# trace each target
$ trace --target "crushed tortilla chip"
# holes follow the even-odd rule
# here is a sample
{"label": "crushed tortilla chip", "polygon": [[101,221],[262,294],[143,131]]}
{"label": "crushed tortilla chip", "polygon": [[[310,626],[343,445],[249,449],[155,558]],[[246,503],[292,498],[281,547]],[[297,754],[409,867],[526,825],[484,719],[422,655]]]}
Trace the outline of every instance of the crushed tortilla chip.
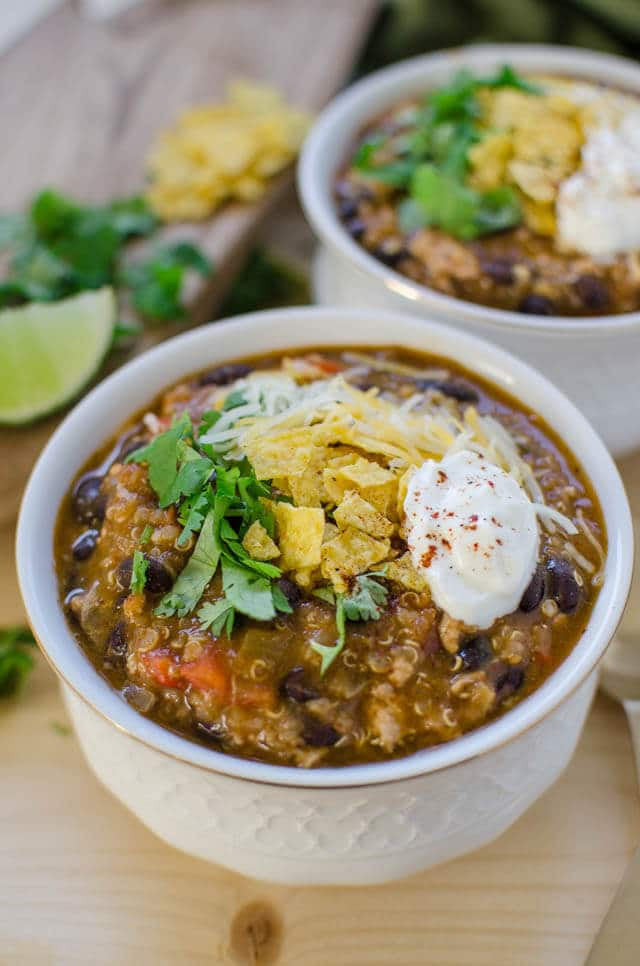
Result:
{"label": "crushed tortilla chip", "polygon": [[554,206],[560,183],[578,168],[584,133],[579,104],[551,90],[545,94],[532,94],[506,87],[479,93],[483,111],[482,122],[487,134],[469,150],[470,184],[481,189],[490,189],[506,183],[514,185],[520,193],[525,224],[535,232],[546,235],[555,234]]}
{"label": "crushed tortilla chip", "polygon": [[354,462],[338,468],[328,467],[324,472],[325,487],[330,498],[339,504],[348,490],[354,490],[384,516],[390,518],[396,513],[395,506],[397,491],[397,478],[393,473],[376,463],[360,457]]}
{"label": "crushed tortilla chip", "polygon": [[370,503],[364,499],[354,490],[348,490],[334,512],[334,518],[340,529],[345,529],[350,526],[363,531],[374,537],[381,538],[390,537],[394,531],[394,525]]}
{"label": "crushed tortilla chip", "polygon": [[277,90],[265,85],[244,81],[237,81],[228,85],[225,100],[219,103],[198,106],[184,111],[171,128],[161,133],[151,151],[147,163],[151,181],[147,196],[151,208],[165,221],[205,219],[226,200],[255,201],[264,193],[268,179],[283,169],[296,157],[310,122],[306,114],[289,106]]}
{"label": "crushed tortilla chip", "polygon": [[309,439],[305,441],[293,437],[289,439],[279,437],[271,438],[261,438],[257,436],[247,440],[246,447],[246,454],[258,479],[285,480],[284,492],[288,492],[291,478],[304,474],[312,460],[314,448],[313,440]]}
{"label": "crushed tortilla chip", "polygon": [[281,556],[279,564],[283,571],[296,571],[319,566],[321,562],[321,548],[324,534],[325,518],[324,511],[320,508],[296,507],[284,502],[276,502],[272,507],[276,520],[277,534]]}
{"label": "crushed tortilla chip", "polygon": [[554,237],[556,230],[555,200],[551,203],[544,203],[535,201],[529,198],[523,197],[522,204],[524,220],[528,227],[538,234],[549,237]]}
{"label": "crushed tortilla chip", "polygon": [[339,527],[329,521],[328,520],[325,524],[323,539],[323,544],[333,539],[337,536],[339,532]]}
{"label": "crushed tortilla chip", "polygon": [[323,545],[321,553],[322,559],[321,568],[322,576],[331,581],[336,592],[343,593],[347,591],[349,578],[365,572],[375,564],[385,559],[390,552],[390,541],[386,539],[380,540],[352,527],[348,527],[336,537]]}
{"label": "crushed tortilla chip", "polygon": [[407,551],[396,560],[391,561],[387,566],[386,577],[391,581],[399,584],[409,590],[417,592],[423,592],[428,589],[428,585],[426,581],[416,569],[413,565],[410,552]]}
{"label": "crushed tortilla chip", "polygon": [[470,148],[468,155],[471,171],[469,181],[472,186],[481,190],[489,190],[500,186],[504,181],[508,163],[513,153],[512,139],[509,133],[499,132],[488,135]]}
{"label": "crushed tortilla chip", "polygon": [[242,545],[247,552],[253,558],[259,561],[266,561],[274,559],[280,556],[280,551],[277,546],[261,523],[256,519],[248,529],[242,541]]}

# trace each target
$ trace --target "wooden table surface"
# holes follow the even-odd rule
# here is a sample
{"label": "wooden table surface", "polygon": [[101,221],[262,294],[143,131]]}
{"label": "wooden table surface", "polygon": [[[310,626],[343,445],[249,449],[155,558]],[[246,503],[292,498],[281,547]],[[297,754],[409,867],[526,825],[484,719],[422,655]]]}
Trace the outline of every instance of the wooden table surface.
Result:
{"label": "wooden table surface", "polygon": [[[559,782],[499,840],[474,854],[387,887],[306,889],[268,886],[184,856],[160,842],[101,787],[86,766],[74,737],[67,730],[66,716],[52,671],[41,660],[23,695],[0,705],[0,966],[45,966],[218,964],[308,966],[580,966],[640,836],[638,789],[626,723],[621,709],[601,694],[597,697],[575,757]],[[24,620],[13,568],[11,526],[0,527],[0,626]],[[299,255],[309,243],[299,213],[275,222],[269,234]],[[621,463],[636,518],[640,521],[640,454]],[[636,587],[626,621],[640,636],[640,593]]]}

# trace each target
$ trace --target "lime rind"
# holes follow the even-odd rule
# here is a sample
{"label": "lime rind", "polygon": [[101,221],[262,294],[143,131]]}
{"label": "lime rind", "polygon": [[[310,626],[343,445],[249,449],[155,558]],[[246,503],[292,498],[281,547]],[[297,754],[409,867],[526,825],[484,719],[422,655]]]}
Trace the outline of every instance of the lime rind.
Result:
{"label": "lime rind", "polygon": [[84,292],[64,300],[51,303],[34,302],[27,305],[0,311],[0,424],[16,426],[25,424],[54,412],[75,398],[97,373],[110,347],[117,313],[116,299],[112,288]]}

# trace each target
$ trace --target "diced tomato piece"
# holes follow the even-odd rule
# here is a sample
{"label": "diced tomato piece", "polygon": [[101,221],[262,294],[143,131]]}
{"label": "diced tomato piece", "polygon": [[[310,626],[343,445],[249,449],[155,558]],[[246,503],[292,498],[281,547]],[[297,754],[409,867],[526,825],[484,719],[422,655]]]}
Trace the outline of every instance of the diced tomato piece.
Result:
{"label": "diced tomato piece", "polygon": [[197,690],[214,693],[220,701],[224,701],[228,698],[230,690],[230,679],[228,671],[221,655],[209,648],[196,660],[182,664],[181,671],[183,678]]}
{"label": "diced tomato piece", "polygon": [[234,678],[233,685],[233,692],[232,703],[244,707],[251,707],[273,709],[276,704],[276,694],[273,686],[264,683],[260,683],[245,679],[239,678]]}
{"label": "diced tomato piece", "polygon": [[168,653],[159,651],[150,651],[141,655],[141,660],[144,665],[147,672],[157,683],[163,687],[169,687],[182,688],[186,686],[180,678],[180,667],[172,658]]}
{"label": "diced tomato piece", "polygon": [[326,373],[336,373],[342,371],[345,367],[342,363],[337,360],[331,359],[316,353],[312,353],[305,357],[314,367]]}

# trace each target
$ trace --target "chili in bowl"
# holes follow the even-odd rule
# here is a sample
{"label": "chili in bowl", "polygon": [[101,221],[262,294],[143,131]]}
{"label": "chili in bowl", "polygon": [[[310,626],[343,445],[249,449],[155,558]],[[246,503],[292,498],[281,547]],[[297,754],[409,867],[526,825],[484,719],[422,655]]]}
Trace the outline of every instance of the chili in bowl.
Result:
{"label": "chili in bowl", "polygon": [[[35,632],[61,677],[82,745],[98,776],[154,830],[181,848],[254,874],[283,881],[383,881],[467,849],[494,836],[554,779],[573,750],[595,681],[594,668],[615,627],[627,592],[631,555],[628,510],[620,481],[601,443],[568,402],[538,375],[498,350],[443,328],[397,317],[298,309],[249,317],[185,335],[122,369],[77,407],[47,446],[25,495],[17,546],[21,583]],[[45,533],[51,549],[35,552]]]}
{"label": "chili in bowl", "polygon": [[631,450],[640,443],[640,433],[628,425],[627,414],[637,406],[631,360],[640,352],[639,239],[636,212],[640,149],[634,137],[640,110],[640,69],[630,61],[590,51],[544,46],[482,45],[418,57],[370,75],[337,97],[317,119],[299,161],[299,188],[306,212],[323,245],[315,271],[316,298],[323,303],[359,305],[365,293],[369,304],[439,318],[498,342],[542,369],[580,406],[616,454]]}

